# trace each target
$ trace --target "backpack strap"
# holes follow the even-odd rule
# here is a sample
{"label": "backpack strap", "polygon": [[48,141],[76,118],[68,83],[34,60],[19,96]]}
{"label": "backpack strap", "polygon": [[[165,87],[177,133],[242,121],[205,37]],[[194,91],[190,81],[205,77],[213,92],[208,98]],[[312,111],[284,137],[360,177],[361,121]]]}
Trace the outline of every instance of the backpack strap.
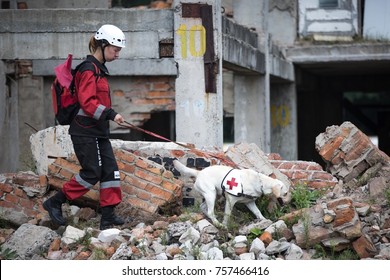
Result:
{"label": "backpack strap", "polygon": [[72,94],[74,94],[75,90],[75,76],[77,72],[80,72],[81,73],[88,70],[93,71],[94,75],[96,78],[95,82],[97,83],[99,78],[104,77],[104,73],[102,73],[98,67],[93,62],[86,60],[84,60],[84,61],[77,65],[75,69],[72,69],[72,74],[73,78],[69,87]]}

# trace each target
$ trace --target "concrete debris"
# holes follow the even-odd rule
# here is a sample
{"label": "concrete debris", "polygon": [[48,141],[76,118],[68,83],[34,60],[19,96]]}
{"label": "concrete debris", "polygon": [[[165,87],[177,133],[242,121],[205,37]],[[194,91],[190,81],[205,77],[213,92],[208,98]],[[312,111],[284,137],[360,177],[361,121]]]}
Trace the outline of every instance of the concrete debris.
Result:
{"label": "concrete debris", "polygon": [[[79,170],[78,162],[71,151],[58,151],[63,157],[51,159],[46,169],[41,167],[41,173],[21,172],[14,174],[0,174],[0,208],[2,220],[7,221],[12,227],[0,230],[1,258],[25,259],[119,259],[126,260],[149,259],[173,260],[212,259],[252,260],[273,259],[325,259],[334,258],[346,251],[346,258],[365,259],[390,259],[390,178],[389,157],[372,144],[367,136],[347,121],[340,126],[328,127],[325,132],[317,136],[316,148],[326,163],[326,171],[318,163],[303,161],[286,161],[276,154],[265,154],[254,144],[240,143],[229,148],[225,153],[184,148],[173,143],[160,143],[112,141],[122,177],[123,202],[118,206],[118,214],[125,217],[126,223],[120,227],[103,231],[99,231],[98,186],[79,200],[63,206],[63,214],[69,224],[65,227],[54,227],[41,203],[51,194],[51,190],[57,190]],[[229,232],[214,227],[195,206],[188,212],[186,206],[195,205],[198,198],[192,191],[192,182],[181,180],[180,174],[173,168],[172,161],[177,158],[194,168],[201,169],[209,165],[226,163],[230,161],[240,168],[251,168],[277,178],[290,185],[293,192],[299,184],[311,191],[320,190],[324,193],[309,208],[295,209],[291,206],[290,211],[275,220],[248,221],[238,212],[233,213],[238,229]],[[39,132],[31,138],[47,143],[46,137],[53,137],[53,129]],[[56,131],[56,140],[64,150],[67,135]],[[46,152],[35,150],[37,162],[48,156]],[[192,198],[192,204],[182,205],[184,201]]]}

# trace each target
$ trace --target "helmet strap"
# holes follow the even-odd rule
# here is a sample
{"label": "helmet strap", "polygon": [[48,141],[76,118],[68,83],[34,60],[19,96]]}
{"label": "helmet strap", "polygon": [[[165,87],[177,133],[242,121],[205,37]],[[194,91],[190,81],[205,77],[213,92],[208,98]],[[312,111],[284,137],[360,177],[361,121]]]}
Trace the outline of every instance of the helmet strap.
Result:
{"label": "helmet strap", "polygon": [[103,64],[106,62],[105,55],[105,49],[107,45],[105,44],[104,43],[101,47],[102,50]]}
{"label": "helmet strap", "polygon": [[99,45],[102,51],[103,65],[106,61],[105,56],[105,52],[104,52],[106,47],[109,45],[106,41],[107,40],[100,40],[99,43]]}

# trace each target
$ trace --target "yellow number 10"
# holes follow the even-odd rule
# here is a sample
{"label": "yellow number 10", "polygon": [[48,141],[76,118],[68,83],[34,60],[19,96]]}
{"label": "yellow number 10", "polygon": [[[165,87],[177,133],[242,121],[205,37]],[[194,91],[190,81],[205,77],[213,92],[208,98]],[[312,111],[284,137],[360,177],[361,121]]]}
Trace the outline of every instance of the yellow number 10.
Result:
{"label": "yellow number 10", "polygon": [[[206,32],[205,28],[201,25],[195,25],[190,28],[190,30],[187,30],[187,26],[183,24],[182,23],[177,31],[177,33],[181,39],[181,47],[182,57],[183,59],[187,58],[187,41],[188,31],[189,33],[189,49],[191,56],[196,57],[200,57],[204,55],[206,48]],[[196,43],[195,39],[197,33],[200,39],[199,44],[199,50],[196,50]]]}

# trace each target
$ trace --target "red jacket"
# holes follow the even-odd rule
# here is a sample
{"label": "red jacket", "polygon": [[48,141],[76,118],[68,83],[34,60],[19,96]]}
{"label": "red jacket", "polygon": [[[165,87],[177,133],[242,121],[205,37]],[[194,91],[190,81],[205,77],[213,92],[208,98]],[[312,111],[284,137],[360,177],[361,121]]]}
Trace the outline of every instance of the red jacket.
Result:
{"label": "red jacket", "polygon": [[107,79],[108,71],[104,64],[102,64],[92,56],[90,54],[86,59],[92,63],[86,63],[80,67],[79,71],[75,74],[75,86],[76,92],[80,106],[80,109],[77,115],[70,125],[69,131],[70,135],[81,136],[109,138],[109,120],[114,120],[117,113],[111,108],[111,98],[109,85]]}

